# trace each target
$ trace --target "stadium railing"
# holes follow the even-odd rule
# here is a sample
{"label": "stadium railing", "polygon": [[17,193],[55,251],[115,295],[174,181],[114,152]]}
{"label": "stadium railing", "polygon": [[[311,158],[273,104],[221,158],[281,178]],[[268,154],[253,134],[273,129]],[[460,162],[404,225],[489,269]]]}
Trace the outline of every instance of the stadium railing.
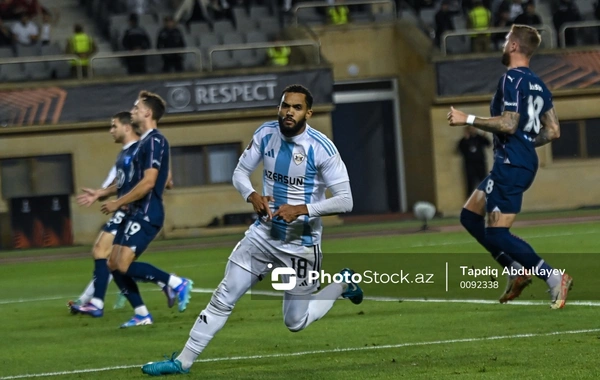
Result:
{"label": "stadium railing", "polygon": [[[67,54],[61,55],[34,56],[30,57],[16,57],[0,58],[0,66],[4,65],[13,64],[40,63],[65,61],[69,62],[73,60],[80,61],[79,57],[75,55]],[[80,65],[77,65],[77,78],[80,79],[82,78],[82,69]]]}
{"label": "stadium railing", "polygon": [[600,27],[600,21],[582,21],[578,22],[566,22],[560,27],[558,32],[560,48],[566,48],[566,39],[565,37],[567,29],[580,29],[587,28]]}
{"label": "stadium railing", "polygon": [[313,48],[314,52],[314,64],[321,64],[320,49],[320,45],[318,41],[310,40],[299,40],[280,42],[247,43],[243,44],[231,44],[214,46],[208,49],[208,72],[213,70],[213,52],[224,51],[249,50],[267,49],[273,47],[295,47],[308,46]]}
{"label": "stadium railing", "polygon": [[[472,30],[468,29],[455,31],[448,31],[443,33],[441,39],[441,43],[440,48],[441,52],[445,57],[447,54],[447,39],[450,37],[466,37],[474,35],[489,34],[505,34],[510,31],[510,27],[506,27],[500,28],[495,27],[482,30]],[[541,33],[547,33],[549,38],[544,38],[543,41],[548,41],[548,48],[554,48],[556,39],[555,37],[555,33],[552,27],[545,25],[539,25],[534,27]]]}
{"label": "stadium railing", "polygon": [[[393,15],[393,19],[397,18],[396,2],[392,0],[350,0],[342,2],[340,5],[348,6],[361,5],[386,5],[390,7]],[[313,2],[303,2],[294,6],[293,11],[293,22],[296,27],[299,23],[298,11],[303,9],[310,8],[327,8],[337,5],[322,1],[317,1]]]}
{"label": "stadium railing", "polygon": [[129,52],[98,53],[90,58],[90,69],[88,75],[89,79],[93,77],[94,65],[98,60],[103,59],[123,58],[141,56],[150,56],[176,54],[194,54],[195,58],[196,70],[201,72],[202,68],[201,51],[197,48],[188,47],[186,48],[174,48],[155,50],[157,49],[152,49]]}

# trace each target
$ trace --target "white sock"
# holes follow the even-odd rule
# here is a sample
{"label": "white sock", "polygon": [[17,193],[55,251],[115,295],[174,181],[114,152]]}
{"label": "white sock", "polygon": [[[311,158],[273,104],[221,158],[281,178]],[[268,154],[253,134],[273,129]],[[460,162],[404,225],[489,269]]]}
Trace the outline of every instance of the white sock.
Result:
{"label": "white sock", "polygon": [[93,295],[95,291],[94,283],[94,279],[92,279],[92,280],[87,286],[82,294],[80,295],[78,300],[81,304],[85,304],[89,302],[93,297]]}
{"label": "white sock", "polygon": [[98,298],[92,298],[90,302],[93,305],[100,309],[103,309],[104,307],[104,301]]}
{"label": "white sock", "polygon": [[186,343],[184,348],[181,353],[177,358],[182,364],[182,369],[187,369],[191,367],[196,359],[212,339],[216,333],[222,329],[229,316],[217,315],[210,310],[210,304],[206,309],[201,312],[194,325],[190,333],[189,339]]}
{"label": "white sock", "polygon": [[176,276],[172,275],[170,275],[169,279],[168,284],[170,288],[175,289],[180,285],[183,283],[182,279]]}
{"label": "white sock", "polygon": [[562,276],[558,274],[552,273],[546,281],[548,287],[552,288],[561,284]]}
{"label": "white sock", "polygon": [[[519,270],[523,268],[521,264],[515,261],[512,261],[511,265],[510,263],[510,268],[515,270]],[[518,277],[518,275],[512,276],[514,275],[509,275],[509,277],[513,278]]]}
{"label": "white sock", "polygon": [[134,310],[135,314],[141,316],[146,316],[150,313],[149,312],[146,306],[144,305],[137,307]]}
{"label": "white sock", "polygon": [[[91,301],[95,292],[94,279],[92,279],[92,280],[87,286],[83,293],[80,295],[79,300],[81,304],[85,304]],[[112,274],[109,274],[107,285],[112,281]]]}

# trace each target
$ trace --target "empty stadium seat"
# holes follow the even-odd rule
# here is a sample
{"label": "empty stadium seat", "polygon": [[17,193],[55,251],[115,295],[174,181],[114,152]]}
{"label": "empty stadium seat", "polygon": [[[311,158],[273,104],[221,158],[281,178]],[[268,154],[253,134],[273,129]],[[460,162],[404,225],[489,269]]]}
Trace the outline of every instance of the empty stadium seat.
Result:
{"label": "empty stadium seat", "polygon": [[223,35],[223,43],[226,44],[242,44],[245,42],[245,38],[242,34],[235,32],[231,32]]}
{"label": "empty stadium seat", "polygon": [[223,34],[235,31],[235,29],[233,25],[230,21],[225,20],[221,20],[213,23],[213,31],[218,34]]}
{"label": "empty stadium seat", "polygon": [[24,72],[22,64],[2,64],[0,67],[0,79],[8,81],[22,81],[28,78],[25,72]]}
{"label": "empty stadium seat", "polygon": [[261,31],[251,31],[246,34],[246,41],[249,43],[268,42],[269,39],[265,33]]}
{"label": "empty stadium seat", "polygon": [[258,21],[259,26],[259,30],[263,32],[272,38],[276,36],[279,33],[280,27],[279,21],[275,18],[264,18]]}
{"label": "empty stadium seat", "polygon": [[235,67],[240,65],[234,58],[231,51],[217,51],[212,54],[212,65],[213,69],[226,69]]}
{"label": "empty stadium seat", "polygon": [[271,16],[268,7],[264,6],[255,6],[257,5],[250,7],[250,18],[257,20]]}

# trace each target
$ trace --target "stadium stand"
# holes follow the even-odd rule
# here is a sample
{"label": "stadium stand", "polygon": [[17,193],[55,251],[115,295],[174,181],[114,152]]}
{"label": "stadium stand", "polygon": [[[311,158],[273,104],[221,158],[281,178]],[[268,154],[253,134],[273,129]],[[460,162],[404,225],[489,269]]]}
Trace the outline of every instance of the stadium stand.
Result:
{"label": "stadium stand", "polygon": [[[152,53],[148,60],[148,74],[161,72],[161,55],[156,52],[156,40],[166,15],[180,15],[178,26],[182,32],[186,46],[192,53],[184,54],[184,70],[196,70],[200,68],[193,51],[201,52],[203,69],[208,67],[208,55],[212,47],[274,41],[281,33],[283,25],[299,25],[307,27],[316,27],[328,24],[327,9],[331,1],[316,2],[294,1],[290,9],[276,1],[234,0],[219,3],[227,6],[194,0],[171,1],[165,0],[149,0],[134,8],[129,8],[126,0],[40,0],[41,5],[51,14],[60,14],[60,21],[52,25],[50,43],[44,46],[0,47],[0,77],[4,80],[40,80],[69,77],[69,63],[67,59],[38,62],[43,56],[64,54],[67,39],[71,34],[74,19],[80,22],[98,45],[98,59],[94,59],[94,75],[121,75],[126,72],[123,58],[117,56],[123,51],[122,38],[128,26],[129,12],[138,12],[141,25],[149,35]],[[392,21],[397,17],[411,22],[442,45],[443,54],[466,54],[471,52],[468,16],[469,2],[448,1],[453,11],[451,17],[455,35],[447,37],[436,35],[436,18],[440,10],[442,1],[411,0],[395,2],[396,13],[390,11],[386,4],[379,3],[358,5],[353,1],[346,1],[350,10],[349,19],[351,23]],[[545,48],[561,45],[561,28],[565,22],[582,21],[581,27],[571,28],[578,24],[569,24],[572,31],[567,31],[567,44],[580,46],[598,44],[600,25],[594,0],[536,0],[535,13],[541,18]],[[265,48],[251,50],[220,51],[213,53],[214,67],[220,69],[257,66],[265,62]],[[507,8],[512,14],[518,14],[518,0],[488,0],[483,4],[490,8],[493,16],[492,25],[496,25],[501,10]],[[5,59],[37,57],[38,61],[31,59],[27,62],[11,63]],[[0,15],[9,20],[3,23],[10,29],[15,22],[14,15]],[[499,49],[499,38],[492,38],[491,51]],[[180,7],[191,5],[192,11],[182,12]],[[33,21],[42,22],[38,17]]]}

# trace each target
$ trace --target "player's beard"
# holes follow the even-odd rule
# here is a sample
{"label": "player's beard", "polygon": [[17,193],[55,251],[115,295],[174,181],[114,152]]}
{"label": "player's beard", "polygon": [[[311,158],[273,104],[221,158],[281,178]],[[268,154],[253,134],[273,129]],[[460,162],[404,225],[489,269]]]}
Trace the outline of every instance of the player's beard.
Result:
{"label": "player's beard", "polygon": [[503,52],[501,60],[502,64],[506,67],[508,67],[510,64],[510,54],[507,52]]}
{"label": "player's beard", "polygon": [[306,118],[303,118],[294,124],[293,126],[289,127],[284,124],[285,119],[280,116],[279,116],[278,120],[279,124],[279,127],[282,134],[287,137],[291,137],[296,136],[301,129],[305,126],[306,122]]}

